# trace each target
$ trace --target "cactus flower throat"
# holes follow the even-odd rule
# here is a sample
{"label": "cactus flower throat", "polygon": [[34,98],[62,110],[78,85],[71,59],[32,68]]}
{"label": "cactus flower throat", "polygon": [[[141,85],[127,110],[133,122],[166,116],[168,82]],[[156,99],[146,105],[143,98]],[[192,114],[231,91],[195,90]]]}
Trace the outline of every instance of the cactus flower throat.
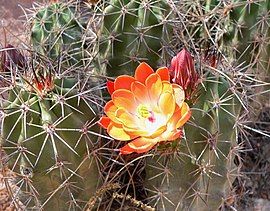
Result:
{"label": "cactus flower throat", "polygon": [[107,87],[113,99],[107,103],[104,108],[105,116],[100,119],[98,123],[104,128],[107,129],[108,134],[113,138],[122,141],[131,141],[119,150],[123,154],[129,154],[133,152],[141,153],[146,152],[153,148],[157,143],[167,141],[173,141],[178,138],[181,134],[180,128],[187,122],[191,115],[188,105],[184,102],[185,98],[184,91],[180,85],[170,83],[170,78],[168,68],[161,68],[154,72],[152,68],[145,63],[141,63],[137,68],[135,73],[135,77],[125,75],[117,77],[114,83],[110,81],[107,83]]}

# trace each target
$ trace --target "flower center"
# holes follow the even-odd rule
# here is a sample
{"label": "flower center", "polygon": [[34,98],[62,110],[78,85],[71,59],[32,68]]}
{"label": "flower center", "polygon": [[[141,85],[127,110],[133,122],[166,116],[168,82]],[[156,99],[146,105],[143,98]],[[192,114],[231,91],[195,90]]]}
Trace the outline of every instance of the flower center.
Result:
{"label": "flower center", "polygon": [[149,121],[153,123],[156,119],[155,120],[155,116],[153,112],[148,110],[146,106],[144,105],[139,105],[137,109],[138,114],[142,117],[149,120]]}

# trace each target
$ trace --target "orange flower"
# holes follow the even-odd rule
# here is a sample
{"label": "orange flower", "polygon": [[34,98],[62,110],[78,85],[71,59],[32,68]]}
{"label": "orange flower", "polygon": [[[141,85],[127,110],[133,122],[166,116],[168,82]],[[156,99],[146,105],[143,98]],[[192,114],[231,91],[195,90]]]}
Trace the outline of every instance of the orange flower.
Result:
{"label": "orange flower", "polygon": [[181,135],[181,131],[179,128],[181,127],[187,122],[191,115],[189,107],[184,101],[185,100],[184,91],[180,85],[170,83],[170,78],[168,68],[164,67],[159,69],[155,73],[151,67],[147,63],[142,63],[136,68],[135,77],[125,75],[117,77],[114,83],[110,81],[106,84],[113,99],[107,103],[104,108],[104,111],[107,116],[100,119],[98,123],[104,128],[107,129],[108,134],[113,138],[122,141],[126,141],[133,140],[119,150],[123,154],[129,154],[133,152],[142,153],[148,151],[159,142],[168,141],[173,141]]}

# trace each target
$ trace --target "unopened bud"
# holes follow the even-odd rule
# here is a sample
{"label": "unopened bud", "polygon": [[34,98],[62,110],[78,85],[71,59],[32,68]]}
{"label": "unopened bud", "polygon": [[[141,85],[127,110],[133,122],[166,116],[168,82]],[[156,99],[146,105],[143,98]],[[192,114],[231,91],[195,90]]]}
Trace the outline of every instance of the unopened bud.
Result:
{"label": "unopened bud", "polygon": [[10,71],[15,67],[17,67],[19,69],[23,69],[25,66],[25,59],[23,55],[13,46],[9,44],[5,47],[6,48],[1,50],[3,50],[1,56],[1,65],[2,71],[7,72],[5,71]]}
{"label": "unopened bud", "polygon": [[192,99],[197,89],[199,81],[199,75],[195,69],[194,64],[194,60],[190,53],[187,50],[183,49],[171,60],[171,64],[169,67],[171,82],[180,85],[185,91],[186,99],[188,100]]}

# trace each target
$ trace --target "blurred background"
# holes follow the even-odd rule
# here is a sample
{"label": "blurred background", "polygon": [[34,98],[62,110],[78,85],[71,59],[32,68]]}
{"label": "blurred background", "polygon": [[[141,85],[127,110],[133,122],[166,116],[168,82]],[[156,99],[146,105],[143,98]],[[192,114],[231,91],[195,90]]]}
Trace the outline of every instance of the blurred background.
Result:
{"label": "blurred background", "polygon": [[30,0],[0,0],[0,46],[4,47],[5,39],[5,35],[4,30],[6,31],[7,37],[7,42],[15,46],[19,45],[20,43],[25,41],[24,30],[24,21],[25,21],[23,8],[31,8],[33,2],[42,2],[42,0],[38,0],[34,1]]}

